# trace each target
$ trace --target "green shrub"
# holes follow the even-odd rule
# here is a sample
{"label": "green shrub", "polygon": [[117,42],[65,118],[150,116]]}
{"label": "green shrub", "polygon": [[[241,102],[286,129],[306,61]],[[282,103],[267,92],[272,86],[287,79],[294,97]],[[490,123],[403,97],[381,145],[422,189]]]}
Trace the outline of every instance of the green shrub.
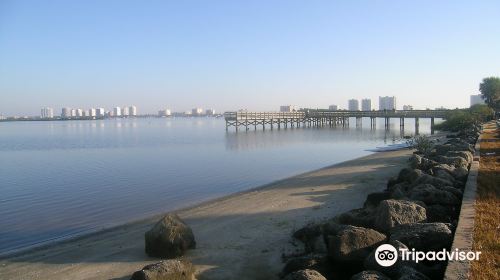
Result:
{"label": "green shrub", "polygon": [[422,136],[416,136],[408,140],[407,141],[408,146],[411,148],[416,149],[418,153],[425,155],[429,155],[431,152],[433,148],[433,144],[431,140],[426,136],[424,135],[420,135]]}
{"label": "green shrub", "polygon": [[475,105],[468,109],[459,109],[451,111],[447,115],[444,122],[435,126],[435,129],[448,131],[452,131],[456,132],[465,130],[470,128],[471,126],[479,124],[491,119],[493,117],[494,113],[492,109],[485,105]]}

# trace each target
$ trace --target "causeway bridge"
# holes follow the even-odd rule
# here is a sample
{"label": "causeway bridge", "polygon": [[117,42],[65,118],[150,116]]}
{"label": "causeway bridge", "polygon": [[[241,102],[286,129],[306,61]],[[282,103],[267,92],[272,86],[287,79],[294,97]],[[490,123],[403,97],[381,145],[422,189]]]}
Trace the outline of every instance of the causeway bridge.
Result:
{"label": "causeway bridge", "polygon": [[267,125],[272,131],[275,127],[278,129],[292,127],[319,127],[328,126],[332,127],[336,126],[349,127],[349,118],[355,118],[357,127],[362,125],[362,118],[370,118],[371,128],[376,128],[376,118],[385,118],[385,129],[389,129],[390,125],[390,119],[399,119],[400,123],[400,128],[404,129],[404,122],[405,118],[411,118],[415,119],[415,133],[418,134],[419,128],[419,118],[427,118],[431,119],[431,133],[434,133],[434,118],[445,118],[450,110],[391,110],[369,111],[349,111],[341,110],[337,111],[312,109],[305,109],[300,111],[288,112],[249,112],[245,111],[231,112],[225,112],[224,115],[226,123],[226,130],[234,126],[237,132],[242,126],[245,130],[249,130],[252,126],[255,130],[259,127],[265,130]]}

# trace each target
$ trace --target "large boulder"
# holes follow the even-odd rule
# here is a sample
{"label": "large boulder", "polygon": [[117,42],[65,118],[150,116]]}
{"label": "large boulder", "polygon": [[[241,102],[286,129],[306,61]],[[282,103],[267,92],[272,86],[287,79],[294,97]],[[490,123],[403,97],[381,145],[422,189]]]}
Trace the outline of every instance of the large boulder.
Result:
{"label": "large boulder", "polygon": [[298,230],[293,233],[293,237],[299,240],[304,244],[306,252],[315,252],[318,248],[319,242],[324,242],[322,237],[322,232],[323,224],[309,224]]}
{"label": "large boulder", "polygon": [[189,261],[185,260],[165,260],[163,261],[145,266],[142,270],[136,271],[132,276],[131,280],[193,280],[195,270],[193,266]]}
{"label": "large boulder", "polygon": [[282,279],[287,280],[326,280],[326,278],[318,272],[314,270],[306,269],[304,270],[300,270],[289,274],[284,278]]}
{"label": "large boulder", "polygon": [[457,212],[457,208],[453,206],[447,205],[433,204],[435,205],[429,205],[426,207],[427,221],[430,222],[435,222],[450,223],[457,219],[458,214]]}
{"label": "large boulder", "polygon": [[468,179],[467,178],[469,171],[467,168],[463,167],[459,167],[454,170],[452,175],[459,180],[462,180],[460,181],[464,182]]}
{"label": "large boulder", "polygon": [[374,217],[373,213],[369,211],[365,208],[358,209],[354,209],[343,213],[335,217],[334,220],[340,224],[356,226],[368,228],[372,228],[373,226]]}
{"label": "large boulder", "polygon": [[450,157],[459,157],[463,158],[470,164],[473,160],[473,154],[469,151],[448,151],[445,155],[445,156]]}
{"label": "large boulder", "polygon": [[182,255],[189,249],[194,249],[196,246],[194,235],[191,228],[186,225],[176,214],[168,214],[155,224],[152,229],[145,233],[145,250],[148,255],[152,257],[167,258],[174,258]]}
{"label": "large boulder", "polygon": [[426,221],[426,212],[425,208],[415,203],[410,201],[400,200],[383,200],[379,205],[376,211],[374,225],[376,229],[382,232],[389,232],[391,228],[399,225],[406,224],[424,222]]}
{"label": "large boulder", "polygon": [[453,186],[454,184],[454,182],[440,178],[435,177],[427,174],[423,174],[423,175],[413,182],[412,186],[415,186],[423,184],[431,184],[435,186]]}
{"label": "large boulder", "polygon": [[432,173],[434,173],[434,174],[440,170],[445,171],[452,175],[455,169],[455,167],[451,165],[447,164],[439,163],[441,164],[435,165],[432,169]]}
{"label": "large boulder", "polygon": [[423,184],[416,186],[408,193],[408,197],[413,200],[421,201],[427,204],[435,204],[452,205],[456,205],[460,204],[460,199],[453,194],[451,192],[439,189],[429,184]]}
{"label": "large boulder", "polygon": [[406,245],[410,248],[415,248],[415,250],[426,251],[438,251],[444,248],[449,248],[451,244],[453,236],[452,237],[452,232],[446,224],[442,223],[417,223],[415,224],[409,224],[397,226],[391,230],[390,239],[392,241],[398,240]]}
{"label": "large boulder", "polygon": [[455,185],[455,181],[456,181],[454,176],[448,172],[444,170],[437,170],[434,172],[434,176],[437,178],[438,178],[451,182],[453,182],[453,185]]}
{"label": "large boulder", "polygon": [[285,276],[296,271],[309,269],[310,270],[314,270],[319,272],[323,275],[328,275],[330,272],[330,265],[326,256],[322,255],[310,255],[306,256],[298,257],[288,260],[283,269],[281,275]]}
{"label": "large boulder", "polygon": [[389,278],[383,274],[377,271],[363,271],[359,273],[352,276],[351,279],[352,280],[390,280],[390,278]]}
{"label": "large boulder", "polygon": [[453,143],[449,143],[441,145],[437,145],[434,147],[437,155],[445,155],[447,152],[452,151],[465,151],[474,152],[474,150],[473,146],[467,143],[463,142],[455,142]]}
{"label": "large boulder", "polygon": [[375,230],[361,227],[347,226],[341,229],[334,235],[328,235],[328,251],[333,260],[340,261],[358,261],[362,262],[369,254],[372,250],[386,240],[386,236],[383,234]]}
{"label": "large boulder", "polygon": [[409,163],[411,168],[415,169],[426,170],[424,171],[428,170],[434,166],[438,164],[438,163],[432,160],[425,157],[421,156],[417,154],[413,154],[409,159]]}
{"label": "large boulder", "polygon": [[419,178],[426,173],[419,169],[405,168],[401,170],[398,175],[397,180],[398,183],[404,182],[409,183],[413,183]]}
{"label": "large boulder", "polygon": [[438,156],[436,159],[437,162],[447,164],[452,165],[456,167],[462,167],[466,168],[468,167],[468,163],[464,158],[457,156],[453,157],[443,156]]}
{"label": "large boulder", "polygon": [[391,192],[387,191],[382,191],[384,192],[376,192],[368,194],[363,206],[364,208],[369,209],[371,210],[376,208],[379,204],[381,201],[392,198],[391,197]]}

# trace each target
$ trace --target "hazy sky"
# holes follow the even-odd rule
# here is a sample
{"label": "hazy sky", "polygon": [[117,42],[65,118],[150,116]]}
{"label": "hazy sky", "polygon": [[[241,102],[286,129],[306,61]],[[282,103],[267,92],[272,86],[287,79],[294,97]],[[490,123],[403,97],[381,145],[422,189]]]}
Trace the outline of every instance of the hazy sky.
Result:
{"label": "hazy sky", "polygon": [[137,105],[140,113],[155,112],[163,106],[179,112],[197,106],[214,108],[219,111],[240,109],[259,110],[277,110],[279,105],[294,104],[302,107],[321,108],[335,103],[345,109],[349,98],[373,98],[372,104],[378,105],[378,95],[396,95],[399,107],[407,103],[419,107],[464,107],[469,105],[469,95],[478,93],[478,85],[483,77],[500,75],[500,1],[254,1],[108,1],[44,1],[0,0],[0,114],[9,115],[19,114],[38,115],[41,106],[51,106],[58,114],[62,106],[77,107]]}

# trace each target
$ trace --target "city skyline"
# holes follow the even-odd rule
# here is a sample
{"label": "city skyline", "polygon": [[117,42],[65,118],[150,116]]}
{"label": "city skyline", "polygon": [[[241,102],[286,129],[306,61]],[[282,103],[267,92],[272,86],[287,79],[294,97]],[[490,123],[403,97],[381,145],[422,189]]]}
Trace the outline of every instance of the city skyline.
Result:
{"label": "city skyline", "polygon": [[153,1],[147,5],[136,1],[58,1],[46,2],[20,0],[0,2],[0,113],[4,115],[34,115],[43,107],[114,107],[116,99],[125,104],[135,104],[145,112],[157,112],[159,104],[166,104],[181,111],[190,110],[194,103],[221,111],[244,109],[255,111],[276,110],[283,102],[310,108],[326,107],[330,104],[346,104],[345,100],[367,98],[376,100],[377,96],[398,96],[398,104],[411,104],[414,108],[469,107],[470,95],[478,94],[479,83],[484,77],[500,76],[500,38],[494,35],[500,20],[496,15],[500,3],[493,1],[479,1],[458,4],[454,1],[406,3],[349,3],[319,2],[302,5],[298,2],[282,1],[254,1],[250,3],[225,1],[214,3],[195,1],[189,3]]}

